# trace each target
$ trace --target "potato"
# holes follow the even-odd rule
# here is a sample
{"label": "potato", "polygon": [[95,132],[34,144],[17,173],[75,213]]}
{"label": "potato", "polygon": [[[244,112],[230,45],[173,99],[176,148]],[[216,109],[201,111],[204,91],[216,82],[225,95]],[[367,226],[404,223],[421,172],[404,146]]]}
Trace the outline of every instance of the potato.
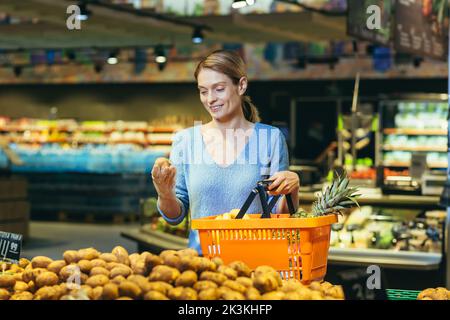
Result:
{"label": "potato", "polygon": [[80,273],[80,283],[82,284],[86,284],[87,281],[89,277],[90,276],[84,273]]}
{"label": "potato", "polygon": [[325,296],[330,296],[337,299],[343,300],[345,299],[344,292],[341,286],[333,286],[324,291]]}
{"label": "potato", "polygon": [[104,286],[105,285],[109,282],[109,278],[106,276],[102,274],[100,274],[88,278],[86,282],[87,285],[93,288],[100,286]]}
{"label": "potato", "polygon": [[251,300],[259,300],[261,298],[261,294],[260,293],[257,289],[253,287],[250,287],[246,290],[245,295],[246,299]]}
{"label": "potato", "polygon": [[129,256],[130,266],[134,263],[136,263],[139,258],[140,260],[140,254],[138,253],[134,253],[130,255]]}
{"label": "potato", "polygon": [[80,260],[93,260],[99,258],[100,254],[96,249],[91,247],[92,248],[86,248],[78,250],[78,256]]}
{"label": "potato", "polygon": [[92,276],[102,274],[108,277],[110,276],[110,271],[102,267],[95,267],[91,269],[89,275]]}
{"label": "potato", "polygon": [[19,265],[21,268],[25,268],[29,263],[30,265],[30,261],[28,259],[22,258],[19,261]]}
{"label": "potato", "polygon": [[3,288],[0,288],[0,300],[8,300],[10,298],[10,294],[8,290]]}
{"label": "potato", "polygon": [[117,300],[134,300],[132,298],[128,297],[121,297],[119,298],[115,299]]}
{"label": "potato", "polygon": [[173,255],[177,255],[177,251],[173,250],[164,250],[158,255],[164,260],[166,256]]}
{"label": "potato", "polygon": [[240,261],[235,261],[227,265],[237,271],[238,275],[239,276],[250,277],[251,275],[251,270],[244,262]]}
{"label": "potato", "polygon": [[27,291],[21,291],[23,292],[18,292],[12,295],[10,299],[11,300],[33,300],[33,294]]}
{"label": "potato", "polygon": [[110,271],[115,268],[118,267],[127,267],[126,265],[118,263],[119,262],[108,262],[110,263],[106,263],[105,268]]}
{"label": "potato", "polygon": [[60,272],[59,273],[59,277],[61,280],[62,281],[67,281],[70,277],[76,278],[79,274],[81,278],[81,271],[77,264],[70,264],[72,265],[67,265],[61,268]]}
{"label": "potato", "polygon": [[147,268],[146,262],[145,261],[143,257],[138,256],[136,260],[132,262],[130,258],[130,265],[132,270],[134,274],[146,276],[148,275],[149,271]]}
{"label": "potato", "polygon": [[53,260],[47,257],[43,256],[35,256],[31,261],[32,267],[35,268],[47,268],[47,267]]}
{"label": "potato", "polygon": [[120,265],[115,267],[110,271],[110,278],[115,278],[115,277],[120,275],[126,278],[127,277],[131,274],[132,274],[132,271],[130,267],[124,265]]}
{"label": "potato", "polygon": [[317,281],[312,281],[309,285],[309,287],[311,290],[320,291],[321,289],[321,283]]}
{"label": "potato", "polygon": [[190,288],[181,287],[177,287],[172,289],[168,291],[168,297],[173,300],[197,300],[197,293],[194,289]]}
{"label": "potato", "polygon": [[122,296],[126,296],[131,298],[136,299],[142,294],[142,290],[140,289],[138,285],[131,281],[126,280],[122,282],[121,282],[119,286],[119,294]]}
{"label": "potato", "polygon": [[91,286],[85,285],[81,285],[79,290],[84,292],[87,297],[89,297],[89,299],[92,299],[93,293],[93,288],[89,287]]}
{"label": "potato", "polygon": [[184,249],[177,251],[177,253],[181,258],[181,256],[198,257],[198,253],[195,249],[189,248],[185,248],[187,249]]}
{"label": "potato", "polygon": [[93,259],[95,260],[91,260],[90,262],[92,266],[92,268],[99,267],[107,268],[107,264],[104,260],[100,259]]}
{"label": "potato", "polygon": [[259,290],[262,294],[277,290],[279,285],[277,278],[276,278],[271,274],[260,274],[253,279],[253,286]]}
{"label": "potato", "polygon": [[216,283],[218,285],[220,285],[225,281],[229,279],[223,274],[209,271],[203,271],[200,276],[200,280],[209,280]]}
{"label": "potato", "polygon": [[198,294],[198,300],[218,300],[220,297],[219,293],[217,289],[218,288],[211,288],[200,291]]}
{"label": "potato", "polygon": [[65,266],[66,266],[66,262],[63,260],[56,260],[52,262],[47,266],[47,270],[54,273],[59,274],[60,270]]}
{"label": "potato", "polygon": [[127,279],[127,280],[132,282],[139,286],[139,287],[144,293],[150,291],[150,289],[151,289],[149,285],[150,283],[147,278],[141,275],[130,275]]}
{"label": "potato", "polygon": [[304,288],[300,281],[294,279],[290,279],[290,280],[283,282],[282,286],[280,290],[283,292],[287,293],[288,292],[293,292],[301,289]]}
{"label": "potato", "polygon": [[57,289],[56,291],[56,288],[52,286],[51,287],[47,286],[45,287],[43,287],[36,291],[35,296],[35,300],[56,300],[60,297],[58,295],[59,293]]}
{"label": "potato", "polygon": [[231,280],[235,280],[238,276],[237,271],[230,267],[225,266],[221,265],[223,266],[218,266],[220,267],[216,270],[220,273],[221,273],[228,277],[227,278]]}
{"label": "potato", "polygon": [[102,298],[104,300],[114,300],[118,298],[119,298],[119,288],[117,284],[112,283],[108,283],[103,287]]}
{"label": "potato", "polygon": [[144,296],[144,300],[169,300],[169,298],[160,292],[158,291],[148,291]]}
{"label": "potato", "polygon": [[113,262],[119,263],[117,258],[114,254],[110,253],[102,253],[101,255],[100,253],[99,259],[100,259],[106,263]]}
{"label": "potato", "polygon": [[43,268],[38,268],[34,269],[30,268],[32,269],[25,270],[22,275],[22,278],[24,282],[34,281],[35,282],[36,277],[40,274],[44,272],[47,272],[47,269]]}
{"label": "potato", "polygon": [[92,264],[90,260],[88,260],[82,259],[84,260],[80,260],[77,264],[79,267],[81,272],[88,274],[89,274],[92,268]]}
{"label": "potato", "polygon": [[28,291],[28,284],[22,281],[16,281],[15,285],[14,286],[13,291],[17,293],[25,291]]}
{"label": "potato", "polygon": [[111,282],[117,285],[119,285],[121,282],[126,280],[126,278],[120,275],[118,276],[117,276],[111,280]]}
{"label": "potato", "polygon": [[15,286],[16,281],[14,277],[14,276],[7,274],[0,274],[0,288],[11,288]]}
{"label": "potato", "polygon": [[194,260],[198,261],[197,272],[202,273],[200,272],[209,271],[216,271],[217,267],[216,264],[207,258],[203,257],[199,257]]}
{"label": "potato", "polygon": [[146,256],[145,261],[147,269],[147,270],[151,271],[155,266],[163,264],[163,262],[162,258],[156,255],[153,255],[151,254]]}
{"label": "potato", "polygon": [[295,292],[299,295],[298,300],[312,300],[313,298],[313,292],[315,292],[315,291],[310,289],[306,287],[304,287],[300,289]]}
{"label": "potato", "polygon": [[198,278],[197,273],[191,270],[186,270],[188,271],[184,271],[177,279],[175,283],[176,286],[187,287],[191,287],[197,282]]}
{"label": "potato", "polygon": [[431,296],[435,291],[435,289],[433,288],[429,288],[424,290],[419,293],[417,298],[418,300],[422,300],[423,298]]}
{"label": "potato", "polygon": [[112,255],[113,253],[116,257],[119,263],[125,264],[125,265],[129,266],[129,255],[126,249],[120,246],[116,246],[112,251]]}
{"label": "potato", "polygon": [[92,296],[91,299],[94,300],[101,300],[103,294],[104,288],[102,286],[98,286],[98,287],[93,288],[92,293],[91,292]]}
{"label": "potato", "polygon": [[303,297],[302,296],[299,292],[295,291],[287,291],[289,292],[284,292],[284,295],[283,300],[305,300],[301,298]]}
{"label": "potato", "polygon": [[217,289],[218,287],[218,285],[214,282],[206,280],[196,282],[193,286],[193,288],[198,291],[198,292],[203,291],[210,289]]}
{"label": "potato", "polygon": [[271,291],[273,292],[268,292],[264,294],[261,296],[261,300],[283,300],[284,296],[285,298],[285,293],[280,291]]}
{"label": "potato", "polygon": [[218,257],[215,257],[210,260],[215,264],[216,264],[217,269],[218,268],[223,265],[224,265],[224,263],[222,259]]}
{"label": "potato", "polygon": [[59,279],[58,275],[52,272],[47,271],[42,273],[36,277],[36,286],[39,288],[46,286],[52,286],[58,284],[59,280]]}
{"label": "potato", "polygon": [[247,291],[247,288],[243,285],[235,281],[231,280],[227,280],[223,282],[222,285],[223,286],[227,287],[233,290],[234,291],[239,292],[243,294]]}
{"label": "potato", "polygon": [[236,279],[236,283],[237,282],[241,284],[247,288],[253,287],[253,282],[251,278],[243,277],[237,277]]}
{"label": "potato", "polygon": [[23,281],[23,273],[21,272],[19,273],[17,273],[13,274],[14,279],[17,281]]}
{"label": "potato", "polygon": [[151,281],[163,281],[169,283],[174,283],[180,275],[180,273],[177,269],[167,266],[163,265],[159,265],[155,267],[154,267],[149,277],[150,282]]}
{"label": "potato", "polygon": [[173,289],[173,286],[165,282],[159,281],[155,281],[157,282],[149,282],[147,286],[146,284],[146,289],[148,289],[148,291],[156,291],[160,292],[165,295],[167,295],[170,290]]}
{"label": "potato", "polygon": [[313,290],[311,294],[311,300],[324,300],[324,297],[320,291],[317,291]]}
{"label": "potato", "polygon": [[181,259],[178,255],[174,254],[168,254],[163,257],[163,261],[165,265],[178,269],[180,269],[181,265]]}
{"label": "potato", "polygon": [[258,266],[255,270],[254,272],[254,276],[255,278],[261,275],[270,275],[276,279],[278,283],[278,286],[282,286],[282,280],[280,274],[273,268],[269,266]]}
{"label": "potato", "polygon": [[12,264],[9,269],[10,272],[14,273],[23,272],[23,269],[18,266],[19,265],[13,264]]}
{"label": "potato", "polygon": [[181,257],[180,258],[178,269],[182,272],[187,270],[198,271],[199,267],[200,267],[201,259],[198,257],[191,257],[186,255]]}
{"label": "potato", "polygon": [[227,291],[222,294],[221,297],[224,300],[245,300],[245,298],[243,294],[241,293],[230,290],[231,291]]}
{"label": "potato", "polygon": [[79,256],[78,251],[74,250],[68,250],[63,253],[63,259],[65,260],[66,264],[77,263],[77,262],[82,259]]}

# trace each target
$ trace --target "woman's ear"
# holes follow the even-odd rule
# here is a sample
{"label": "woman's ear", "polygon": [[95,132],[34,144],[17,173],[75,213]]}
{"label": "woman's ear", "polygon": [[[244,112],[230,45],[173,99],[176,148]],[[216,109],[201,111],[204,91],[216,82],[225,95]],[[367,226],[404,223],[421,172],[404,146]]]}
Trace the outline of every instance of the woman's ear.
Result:
{"label": "woman's ear", "polygon": [[246,77],[241,77],[238,84],[238,91],[240,96],[244,95],[247,89],[248,83],[248,81]]}

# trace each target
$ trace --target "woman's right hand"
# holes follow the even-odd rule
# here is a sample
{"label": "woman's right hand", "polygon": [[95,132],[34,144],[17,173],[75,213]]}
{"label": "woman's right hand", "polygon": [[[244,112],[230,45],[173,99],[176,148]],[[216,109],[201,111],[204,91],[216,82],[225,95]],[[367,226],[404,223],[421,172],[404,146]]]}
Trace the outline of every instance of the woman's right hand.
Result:
{"label": "woman's right hand", "polygon": [[169,159],[165,158],[158,158],[156,160],[151,173],[153,182],[154,185],[159,197],[164,198],[169,198],[174,196],[175,179],[176,173],[176,168],[170,164]]}

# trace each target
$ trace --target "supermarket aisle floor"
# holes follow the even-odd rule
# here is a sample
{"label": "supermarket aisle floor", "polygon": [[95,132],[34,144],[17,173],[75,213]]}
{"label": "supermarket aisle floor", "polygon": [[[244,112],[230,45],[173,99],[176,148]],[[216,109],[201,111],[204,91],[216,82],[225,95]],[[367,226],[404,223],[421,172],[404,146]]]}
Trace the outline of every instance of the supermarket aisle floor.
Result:
{"label": "supermarket aisle floor", "polygon": [[39,255],[47,256],[53,259],[62,259],[62,255],[65,250],[93,247],[103,252],[110,252],[116,245],[120,245],[124,247],[130,252],[137,252],[137,247],[136,243],[122,237],[120,233],[126,230],[139,228],[139,224],[126,224],[122,225],[108,224],[67,223],[59,222],[37,222],[32,221],[30,224],[30,239],[23,244],[21,257],[30,258]]}

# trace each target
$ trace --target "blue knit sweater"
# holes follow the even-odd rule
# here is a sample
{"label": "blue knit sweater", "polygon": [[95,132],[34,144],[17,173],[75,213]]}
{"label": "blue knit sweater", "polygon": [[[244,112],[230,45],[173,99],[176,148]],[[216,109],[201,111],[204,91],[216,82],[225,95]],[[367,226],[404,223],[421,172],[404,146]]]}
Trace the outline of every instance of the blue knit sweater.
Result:
{"label": "blue knit sweater", "polygon": [[[168,218],[158,207],[159,212],[168,223],[175,225],[181,223],[189,211],[191,219],[195,219],[224,213],[234,209],[241,208],[251,191],[259,180],[265,179],[277,172],[288,170],[288,152],[285,138],[279,129],[265,124],[256,123],[253,131],[244,149],[231,165],[224,167],[216,164],[206,149],[199,126],[190,127],[179,132],[174,136],[170,160],[177,170],[175,192],[181,207],[181,215],[175,219]],[[197,230],[191,230],[189,236],[189,246],[201,252],[198,234]],[[262,209],[259,198],[255,198],[247,213],[261,213]]]}

